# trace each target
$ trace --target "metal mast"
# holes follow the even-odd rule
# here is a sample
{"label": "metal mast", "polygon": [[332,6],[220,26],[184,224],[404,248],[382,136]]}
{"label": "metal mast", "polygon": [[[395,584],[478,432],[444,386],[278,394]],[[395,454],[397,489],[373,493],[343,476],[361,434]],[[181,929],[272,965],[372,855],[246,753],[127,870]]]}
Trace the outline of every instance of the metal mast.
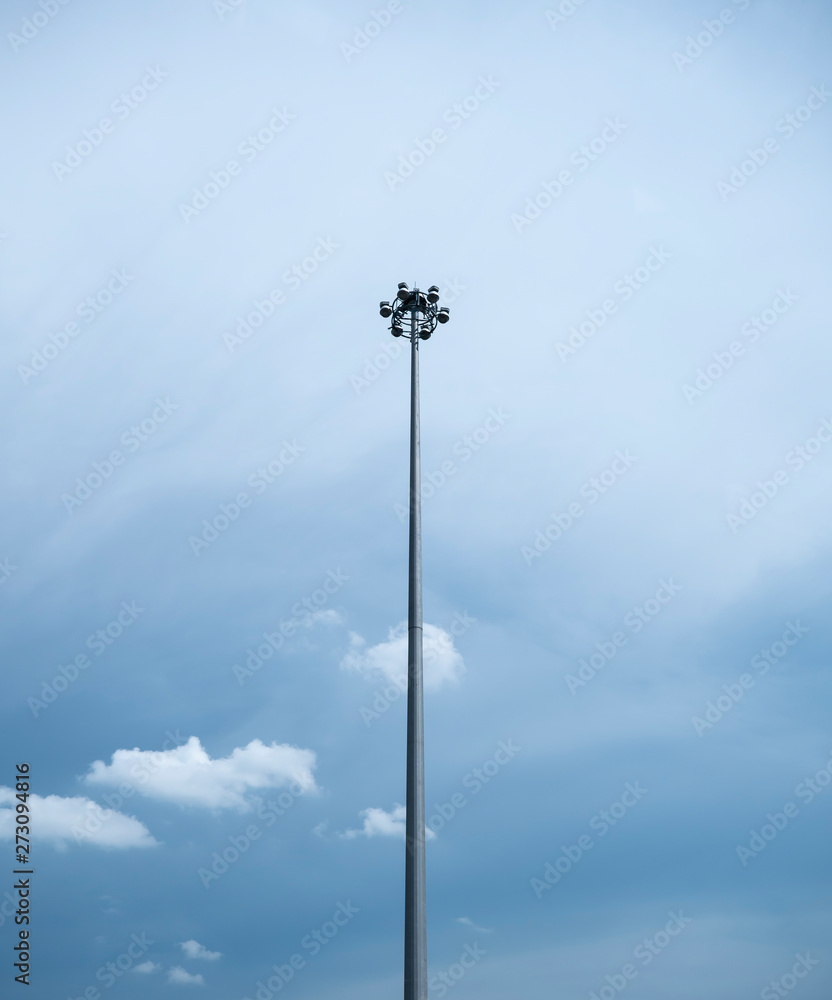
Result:
{"label": "metal mast", "polygon": [[[419,368],[419,342],[430,338],[438,323],[446,323],[450,317],[448,307],[437,307],[439,288],[432,285],[425,294],[400,282],[395,303],[381,302],[379,311],[384,318],[392,316],[391,331],[394,336],[406,336],[411,344],[409,553],[406,817],[405,926],[404,957],[404,1000],[427,1000],[426,879],[425,840],[424,743],[422,635],[423,631],[422,604]],[[409,333],[404,333],[404,323],[409,318]]]}

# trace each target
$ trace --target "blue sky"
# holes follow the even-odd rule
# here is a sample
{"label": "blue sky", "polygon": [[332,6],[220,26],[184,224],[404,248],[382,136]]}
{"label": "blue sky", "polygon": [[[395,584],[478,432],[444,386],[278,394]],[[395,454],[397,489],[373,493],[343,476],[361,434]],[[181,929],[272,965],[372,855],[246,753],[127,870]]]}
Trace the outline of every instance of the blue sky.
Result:
{"label": "blue sky", "polygon": [[[832,806],[828,684],[832,458],[829,325],[830,16],[823,2],[594,0],[545,4],[103,2],[15,1],[3,6],[4,156],[0,225],[3,517],[0,531],[5,779],[0,784],[0,881],[12,892],[14,764],[32,766],[32,998],[201,996],[209,1000],[398,996],[402,984],[404,729],[402,620],[406,617],[408,361],[376,312],[400,282],[440,285],[452,320],[422,347],[428,858],[430,996],[496,998],[828,998],[831,985],[828,835]],[[4,895],[0,931],[10,992],[17,927]]]}

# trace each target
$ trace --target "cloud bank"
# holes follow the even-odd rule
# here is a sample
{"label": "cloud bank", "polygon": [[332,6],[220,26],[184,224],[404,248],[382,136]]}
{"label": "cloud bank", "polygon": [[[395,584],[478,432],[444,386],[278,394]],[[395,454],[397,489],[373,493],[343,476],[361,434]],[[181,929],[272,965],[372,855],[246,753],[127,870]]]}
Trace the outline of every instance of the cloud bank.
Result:
{"label": "cloud bank", "polygon": [[246,793],[257,789],[276,788],[295,783],[303,793],[314,793],[317,789],[313,773],[317,760],[313,751],[284,744],[265,745],[260,739],[254,739],[245,747],[235,748],[227,758],[211,759],[197,737],[192,736],[184,745],[166,751],[116,750],[109,765],[96,760],[83,780],[90,785],[118,786],[122,784],[130,785],[146,798],[200,808],[249,810],[252,804]]}

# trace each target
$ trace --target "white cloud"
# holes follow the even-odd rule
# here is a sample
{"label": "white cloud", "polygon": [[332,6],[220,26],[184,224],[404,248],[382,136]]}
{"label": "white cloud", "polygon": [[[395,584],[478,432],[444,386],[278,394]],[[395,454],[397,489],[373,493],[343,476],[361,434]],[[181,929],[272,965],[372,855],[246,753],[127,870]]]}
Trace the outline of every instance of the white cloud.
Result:
{"label": "white cloud", "polygon": [[[134,818],[112,810],[103,808],[95,802],[84,797],[41,796],[30,793],[27,803],[31,811],[33,839],[49,841],[61,849],[70,841],[108,848],[152,847],[159,845],[144,825]],[[13,840],[15,835],[15,793],[10,787],[0,786],[0,840]]]}
{"label": "white cloud", "polygon": [[192,939],[184,942],[180,942],[180,946],[188,959],[196,959],[215,960],[221,958],[221,953],[209,951],[203,945]]}
{"label": "white cloud", "polygon": [[141,974],[150,974],[160,970],[161,966],[149,960],[134,967],[133,972]]}
{"label": "white cloud", "polygon": [[[404,838],[406,833],[406,807],[397,803],[389,813],[380,808],[372,807],[364,810],[359,814],[364,820],[363,827],[358,830],[348,830],[339,836],[350,840],[362,835],[369,837],[380,836],[392,836]],[[426,839],[432,839],[436,836],[432,830],[426,828]]]}
{"label": "white cloud", "polygon": [[246,794],[249,790],[279,787],[296,783],[302,792],[316,792],[317,788],[313,774],[317,759],[313,751],[284,744],[267,746],[256,738],[243,748],[235,748],[227,758],[211,759],[197,737],[192,736],[184,745],[166,751],[116,750],[109,765],[100,760],[94,762],[84,779],[85,783],[115,786],[125,783],[133,786],[140,794],[149,798],[189,806],[217,809],[234,808],[244,811],[252,807]]}
{"label": "white cloud", "polygon": [[204,985],[204,980],[202,974],[190,974],[180,966],[175,966],[168,970],[168,982],[173,984],[186,985]]}
{"label": "white cloud", "polygon": [[[403,688],[406,684],[407,672],[407,622],[403,622],[389,630],[387,641],[368,648],[364,639],[354,632],[350,632],[350,649],[341,662],[341,668],[358,672],[371,679],[379,675]],[[423,627],[423,657],[424,683],[426,690],[437,689],[447,682],[456,682],[466,669],[461,655],[455,648],[453,638],[447,631],[437,626],[425,623]]]}

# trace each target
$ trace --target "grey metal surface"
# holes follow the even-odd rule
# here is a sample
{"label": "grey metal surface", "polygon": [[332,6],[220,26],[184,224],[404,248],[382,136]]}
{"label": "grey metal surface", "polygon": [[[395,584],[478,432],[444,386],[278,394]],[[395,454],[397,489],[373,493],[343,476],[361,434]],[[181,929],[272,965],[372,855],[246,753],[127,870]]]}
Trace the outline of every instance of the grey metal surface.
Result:
{"label": "grey metal surface", "polygon": [[424,762],[423,688],[422,679],[422,634],[421,521],[419,375],[419,336],[417,330],[417,309],[411,311],[411,398],[409,540],[408,649],[406,819],[404,1000],[427,1000],[426,884],[425,845]]}

